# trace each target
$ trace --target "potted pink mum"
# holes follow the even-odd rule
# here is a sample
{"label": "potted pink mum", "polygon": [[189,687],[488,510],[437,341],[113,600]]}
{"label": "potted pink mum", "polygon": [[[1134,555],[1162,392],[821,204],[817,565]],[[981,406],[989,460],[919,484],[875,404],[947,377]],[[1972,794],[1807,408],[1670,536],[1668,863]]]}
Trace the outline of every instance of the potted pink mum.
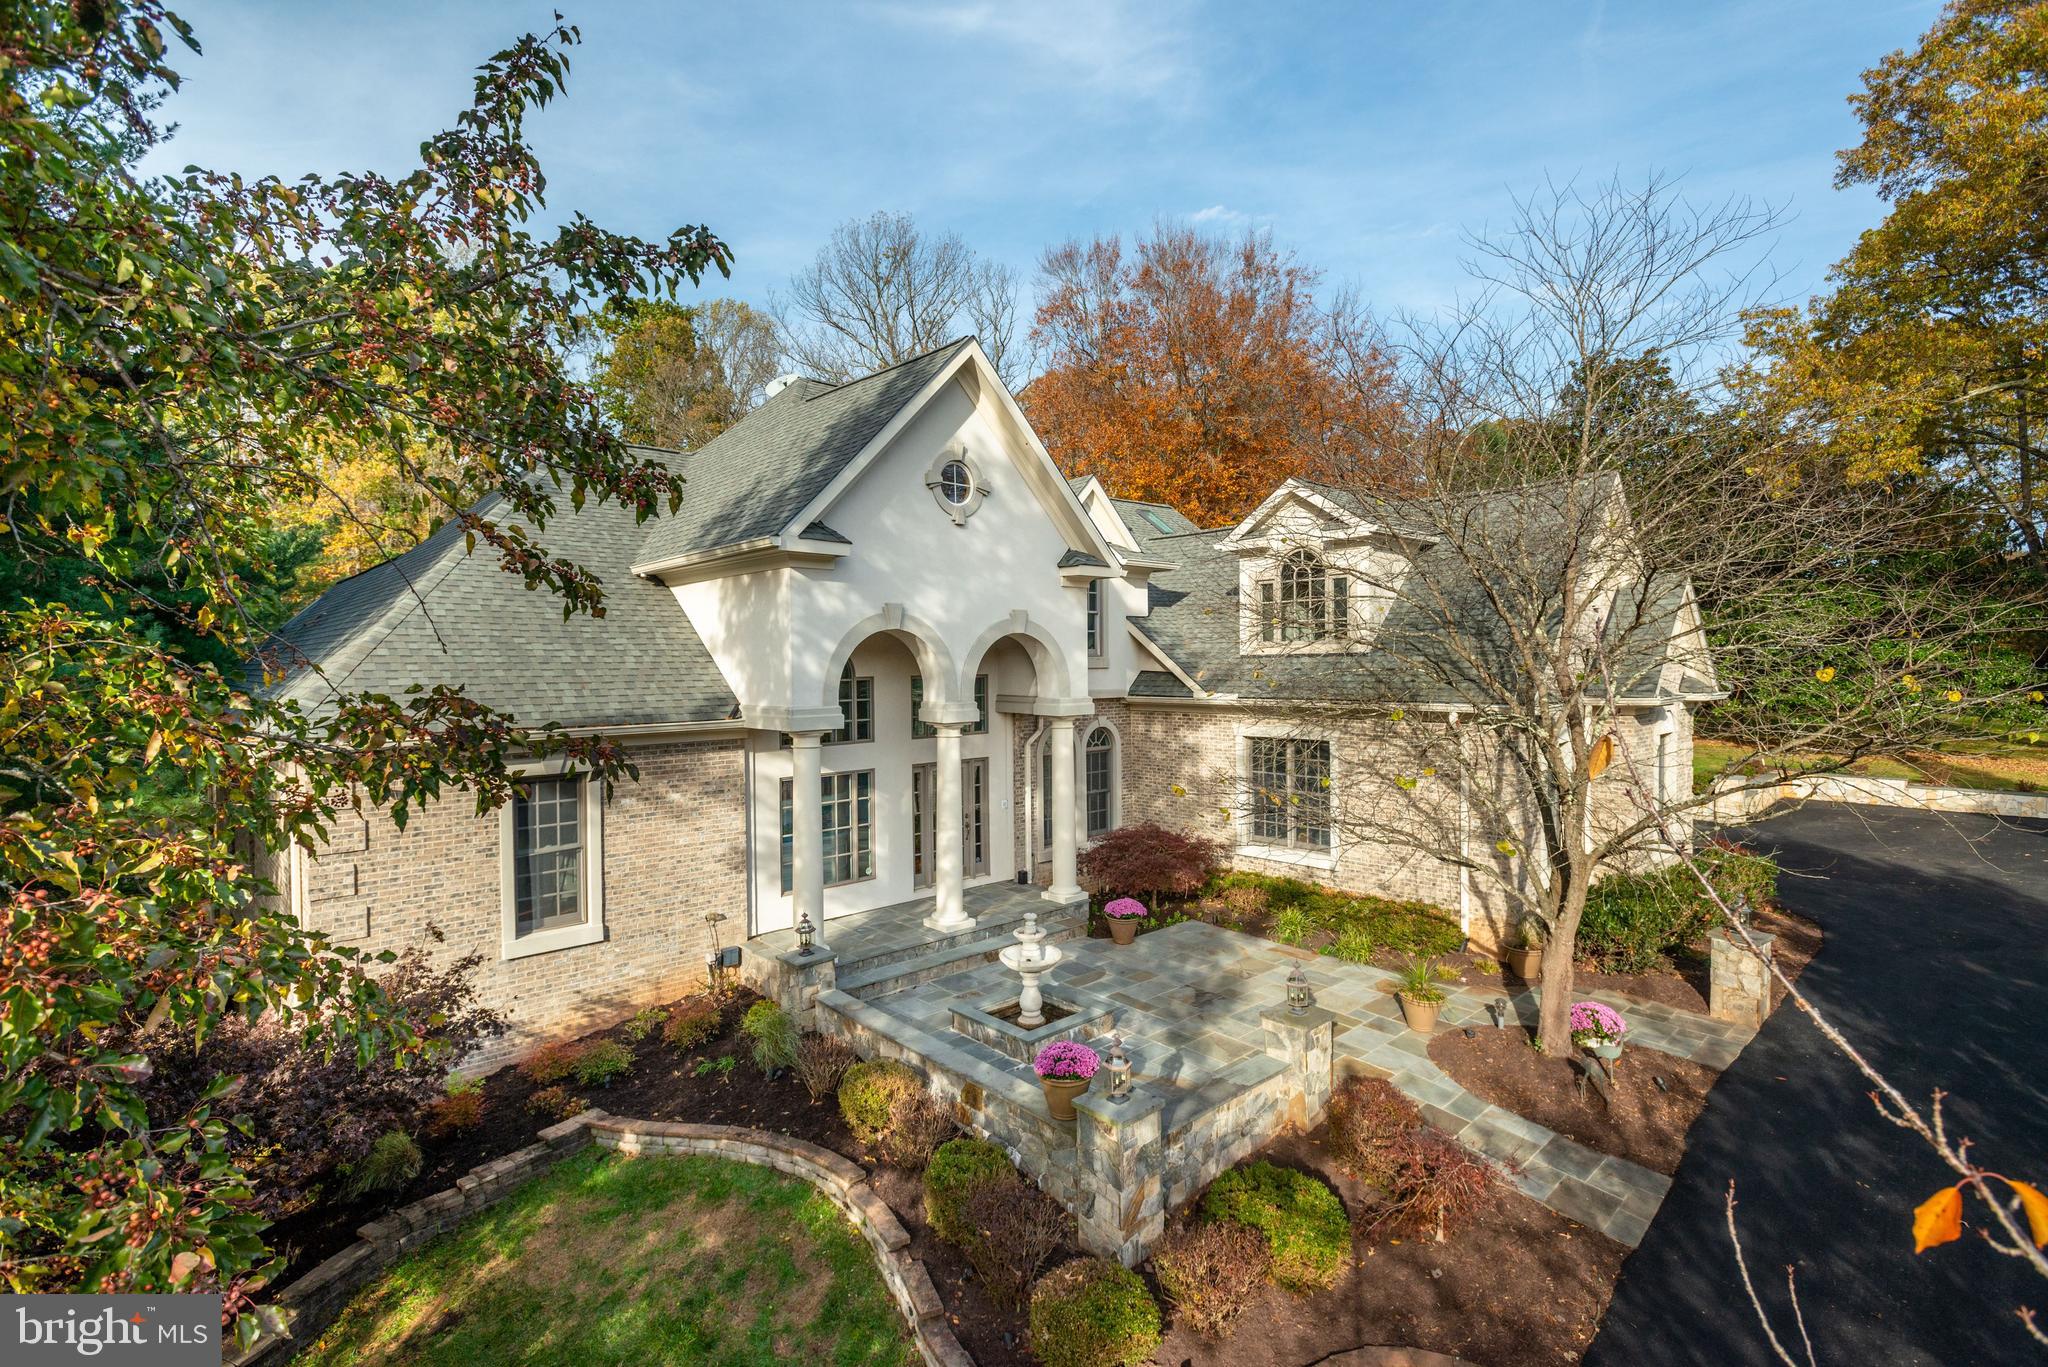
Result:
{"label": "potted pink mum", "polygon": [[1610,1060],[1619,1057],[1627,1027],[1624,1018],[1610,1007],[1596,1001],[1579,1001],[1571,1006],[1569,1015],[1570,1033],[1573,1043],[1589,1055]]}
{"label": "potted pink mum", "polygon": [[1100,1064],[1099,1056],[1088,1046],[1072,1040],[1055,1040],[1042,1047],[1035,1056],[1033,1066],[1041,1081],[1051,1117],[1056,1120],[1075,1120],[1074,1099],[1087,1089]]}
{"label": "potted pink mum", "polygon": [[1120,946],[1128,946],[1134,942],[1138,924],[1148,913],[1144,904],[1134,898],[1120,897],[1108,902],[1103,909],[1113,941]]}

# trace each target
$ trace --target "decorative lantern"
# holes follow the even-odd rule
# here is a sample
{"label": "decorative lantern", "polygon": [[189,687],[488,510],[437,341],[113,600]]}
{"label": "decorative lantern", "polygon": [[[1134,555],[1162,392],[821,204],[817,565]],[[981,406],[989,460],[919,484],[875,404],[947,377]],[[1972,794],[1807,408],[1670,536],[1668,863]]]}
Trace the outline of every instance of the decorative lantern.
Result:
{"label": "decorative lantern", "polygon": [[795,929],[800,957],[809,957],[814,951],[814,941],[815,929],[807,913],[800,914]]}
{"label": "decorative lantern", "polygon": [[1286,978],[1286,996],[1290,1013],[1297,1016],[1305,1014],[1314,1000],[1309,980],[1298,962]]}
{"label": "decorative lantern", "polygon": [[1120,1034],[1114,1034],[1105,1064],[1110,1080],[1108,1096],[1112,1102],[1121,1103],[1128,1099],[1131,1092],[1131,1062],[1124,1049]]}

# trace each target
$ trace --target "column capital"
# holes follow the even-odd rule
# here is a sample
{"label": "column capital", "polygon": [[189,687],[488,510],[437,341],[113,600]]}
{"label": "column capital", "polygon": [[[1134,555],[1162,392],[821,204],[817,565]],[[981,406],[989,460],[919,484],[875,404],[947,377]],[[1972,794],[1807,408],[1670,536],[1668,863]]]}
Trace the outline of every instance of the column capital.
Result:
{"label": "column capital", "polygon": [[825,731],[806,730],[787,732],[791,748],[808,750],[820,748]]}

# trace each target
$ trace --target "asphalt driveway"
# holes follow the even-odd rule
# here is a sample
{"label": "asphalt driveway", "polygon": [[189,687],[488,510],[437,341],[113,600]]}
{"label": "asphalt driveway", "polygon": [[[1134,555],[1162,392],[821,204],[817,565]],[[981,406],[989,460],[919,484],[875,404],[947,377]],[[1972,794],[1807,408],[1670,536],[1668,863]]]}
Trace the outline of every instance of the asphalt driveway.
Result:
{"label": "asphalt driveway", "polygon": [[[1781,1007],[1712,1091],[1670,1194],[1640,1248],[1626,1261],[1608,1316],[1585,1361],[1593,1367],[1759,1363],[1771,1360],[1733,1266],[1722,1201],[1734,1178],[1745,1253],[1768,1306],[1783,1315],[1785,1264],[1794,1264],[1808,1328],[1820,1364],[1985,1364],[2041,1361],[2012,1314],[2016,1305],[2033,1305],[2048,1321],[2048,1285],[2020,1263],[1987,1250],[1973,1236],[1915,1257],[1910,1232],[1912,1208],[1949,1178],[1918,1140],[1875,1115],[1865,1082],[1795,1007]],[[2048,1182],[2048,826],[1817,803],[1746,829],[1742,838],[1775,851],[1788,872],[1781,889],[1785,904],[1824,926],[1826,943],[1800,982],[1809,996],[1911,1098],[1944,1088],[1950,1133],[1975,1139],[1979,1161],[2038,1183]]]}

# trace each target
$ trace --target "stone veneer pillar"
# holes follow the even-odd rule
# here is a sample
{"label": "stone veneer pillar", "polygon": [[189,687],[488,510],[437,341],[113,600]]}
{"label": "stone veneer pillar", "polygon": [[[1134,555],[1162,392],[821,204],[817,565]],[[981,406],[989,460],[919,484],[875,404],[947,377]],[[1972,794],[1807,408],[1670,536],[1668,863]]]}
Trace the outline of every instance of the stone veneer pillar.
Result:
{"label": "stone veneer pillar", "polygon": [[1277,1004],[1260,1013],[1266,1036],[1265,1051],[1286,1064],[1296,1083],[1287,1118],[1290,1124],[1304,1131],[1314,1128],[1323,1119],[1332,1089],[1334,1014],[1325,1008],[1311,1007],[1297,1016],[1285,1004]]}
{"label": "stone veneer pillar", "polygon": [[1165,1231],[1164,1095],[1138,1084],[1121,1103],[1092,1090],[1076,1098],[1076,1139],[1081,1191],[1077,1210],[1079,1239],[1085,1251],[1131,1266],[1142,1260]]}
{"label": "stone veneer pillar", "polygon": [[1753,930],[1748,933],[1764,957],[1760,957],[1739,937],[1722,928],[1708,934],[1710,954],[1710,982],[1709,1005],[1712,1018],[1753,1029],[1760,1028],[1769,1013],[1771,976],[1767,961],[1776,937]]}

